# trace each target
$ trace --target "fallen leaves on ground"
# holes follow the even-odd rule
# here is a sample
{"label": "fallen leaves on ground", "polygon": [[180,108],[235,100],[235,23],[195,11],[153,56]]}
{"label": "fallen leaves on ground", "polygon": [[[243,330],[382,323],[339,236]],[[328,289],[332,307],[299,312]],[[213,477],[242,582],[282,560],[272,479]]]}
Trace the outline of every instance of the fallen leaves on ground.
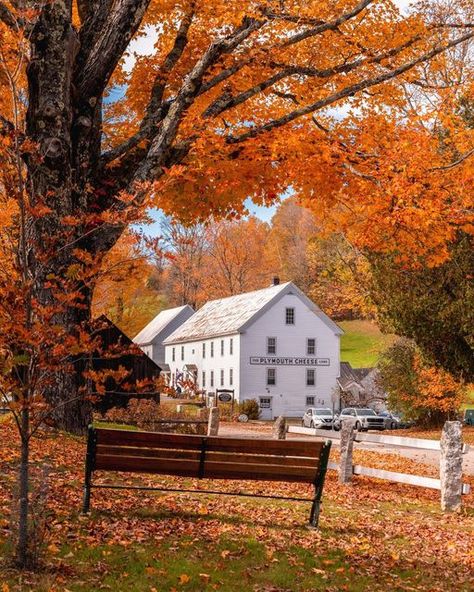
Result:
{"label": "fallen leaves on ground", "polygon": [[[461,514],[442,514],[439,508],[439,492],[360,477],[350,486],[339,486],[335,471],[328,472],[319,531],[306,529],[310,504],[246,498],[123,490],[92,490],[92,516],[80,516],[85,448],[83,439],[47,431],[34,440],[32,451],[32,474],[47,466],[47,504],[50,517],[46,556],[48,569],[61,574],[62,583],[53,589],[92,590],[105,577],[114,579],[115,590],[127,590],[127,580],[133,576],[131,567],[121,570],[112,561],[120,548],[128,555],[152,548],[155,563],[149,562],[142,569],[143,574],[157,590],[240,590],[244,574],[252,590],[265,589],[259,582],[268,575],[268,590],[278,579],[276,573],[294,574],[294,590],[360,590],[353,581],[366,581],[371,590],[468,590],[474,562],[472,543],[474,532],[474,495],[464,496],[464,508]],[[286,496],[311,496],[311,487],[298,484],[194,480],[144,475],[97,473],[96,481],[121,484],[240,491]],[[11,494],[16,478],[18,444],[13,426],[3,423],[0,427],[0,506],[6,510],[0,519],[0,547],[3,555],[10,535]],[[375,463],[389,470],[430,474],[430,468],[397,456],[363,452]],[[183,567],[169,587],[163,588],[156,583],[167,577],[167,562],[176,557],[206,557],[208,553],[213,562],[200,564],[194,574]],[[30,578],[32,586],[28,589],[14,571],[9,571],[8,584],[11,590],[37,590],[34,573]],[[78,556],[96,548],[101,554],[87,567],[87,578]],[[257,561],[248,546],[250,540],[266,552]],[[324,587],[307,587],[307,576],[324,583]],[[307,569],[309,560],[319,562]],[[214,573],[226,574],[219,579]]]}

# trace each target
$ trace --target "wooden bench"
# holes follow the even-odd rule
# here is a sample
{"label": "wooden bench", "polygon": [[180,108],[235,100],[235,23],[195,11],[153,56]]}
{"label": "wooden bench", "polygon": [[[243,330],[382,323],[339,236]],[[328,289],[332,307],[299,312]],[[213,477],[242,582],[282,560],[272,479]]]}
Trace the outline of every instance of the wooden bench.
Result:
{"label": "wooden bench", "polygon": [[[312,502],[309,521],[311,526],[317,527],[321,501],[331,442],[296,441],[230,438],[103,429],[90,427],[88,434],[85,473],[83,513],[90,511],[91,488],[138,489],[247,496]],[[314,497],[307,498],[244,493],[231,493],[208,490],[174,489],[155,487],[131,487],[120,485],[96,484],[91,481],[94,471],[116,471],[160,474],[193,478],[264,481],[298,482],[312,484],[314,488]]]}

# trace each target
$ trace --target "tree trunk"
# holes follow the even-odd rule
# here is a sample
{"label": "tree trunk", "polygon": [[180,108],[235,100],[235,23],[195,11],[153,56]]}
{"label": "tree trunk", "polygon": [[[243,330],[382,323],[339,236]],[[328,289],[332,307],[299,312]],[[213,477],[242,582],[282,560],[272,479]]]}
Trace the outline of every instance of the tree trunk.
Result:
{"label": "tree trunk", "polygon": [[19,469],[19,511],[18,530],[17,553],[17,562],[20,568],[27,568],[29,563],[28,535],[29,533],[28,525],[29,503],[29,410],[26,408],[21,411],[21,457]]}

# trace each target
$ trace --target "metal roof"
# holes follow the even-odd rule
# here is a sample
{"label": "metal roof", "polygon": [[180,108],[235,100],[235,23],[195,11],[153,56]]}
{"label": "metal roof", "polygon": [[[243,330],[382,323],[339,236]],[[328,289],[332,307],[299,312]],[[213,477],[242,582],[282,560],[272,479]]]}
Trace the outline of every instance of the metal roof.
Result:
{"label": "metal roof", "polygon": [[[134,337],[133,341],[139,345],[146,345],[152,343],[168,326],[176,317],[186,311],[190,314],[194,314],[192,307],[188,305],[163,310]],[[189,314],[188,316],[185,318],[189,318]]]}
{"label": "metal roof", "polygon": [[164,340],[165,344],[193,341],[241,332],[278,299],[285,294],[291,293],[296,295],[337,334],[343,334],[342,330],[324,313],[292,282],[287,282],[258,290],[207,302],[204,306],[172,333],[169,337]]}

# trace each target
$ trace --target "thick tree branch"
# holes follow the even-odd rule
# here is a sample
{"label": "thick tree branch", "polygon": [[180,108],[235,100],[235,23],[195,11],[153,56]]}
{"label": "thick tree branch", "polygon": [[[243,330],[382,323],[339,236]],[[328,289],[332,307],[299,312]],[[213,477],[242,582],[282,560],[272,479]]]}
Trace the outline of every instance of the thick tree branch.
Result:
{"label": "thick tree branch", "polygon": [[99,97],[132,38],[136,32],[148,7],[150,0],[116,0],[113,4],[102,29],[83,66],[77,74],[77,87],[81,98]]}
{"label": "thick tree branch", "polygon": [[224,55],[231,52],[245,41],[254,32],[262,27],[266,22],[253,19],[245,18],[243,24],[235,31],[227,36],[212,43],[195,65],[185,79],[181,88],[169,109],[168,113],[161,123],[158,133],[152,142],[146,158],[138,170],[134,181],[144,181],[157,174],[166,157],[167,152],[175,139],[179,125],[184,114],[201,90],[203,79],[208,70]]}
{"label": "thick tree branch", "polygon": [[306,39],[330,30],[337,30],[341,25],[355,17],[365,10],[375,0],[361,0],[354,8],[354,9],[341,15],[332,21],[324,22],[304,31],[297,33],[289,38],[283,45],[283,47],[287,47]]}
{"label": "thick tree branch", "polygon": [[330,95],[311,104],[295,110],[277,119],[271,121],[265,124],[254,128],[249,131],[237,136],[227,136],[228,143],[238,143],[255,137],[263,133],[283,126],[305,115],[309,114],[333,104],[343,99],[354,95],[365,89],[375,86],[406,73],[421,63],[425,62],[442,53],[448,49],[468,40],[474,38],[474,32],[470,32],[460,37],[455,39],[443,45],[438,46],[418,57],[396,68],[377,76],[346,87],[337,92]]}
{"label": "thick tree branch", "polygon": [[363,57],[351,62],[347,62],[325,69],[317,69],[305,66],[291,65],[283,65],[283,69],[279,72],[258,84],[235,96],[222,95],[215,100],[204,112],[204,116],[209,117],[218,115],[229,109],[239,105],[282,80],[295,75],[325,79],[338,74],[349,73],[364,65],[371,64],[380,64],[381,62],[397,55],[421,39],[418,34],[399,46],[391,49],[381,54],[370,57]]}
{"label": "thick tree branch", "polygon": [[102,158],[103,163],[111,162],[135,147],[143,140],[152,136],[155,127],[168,112],[170,106],[162,103],[163,94],[165,90],[168,77],[181,57],[188,42],[188,31],[193,19],[195,2],[193,2],[189,13],[184,16],[178,29],[172,49],[170,50],[158,72],[152,89],[149,103],[146,109],[145,117],[141,123],[139,130],[130,138],[118,146],[105,153]]}

